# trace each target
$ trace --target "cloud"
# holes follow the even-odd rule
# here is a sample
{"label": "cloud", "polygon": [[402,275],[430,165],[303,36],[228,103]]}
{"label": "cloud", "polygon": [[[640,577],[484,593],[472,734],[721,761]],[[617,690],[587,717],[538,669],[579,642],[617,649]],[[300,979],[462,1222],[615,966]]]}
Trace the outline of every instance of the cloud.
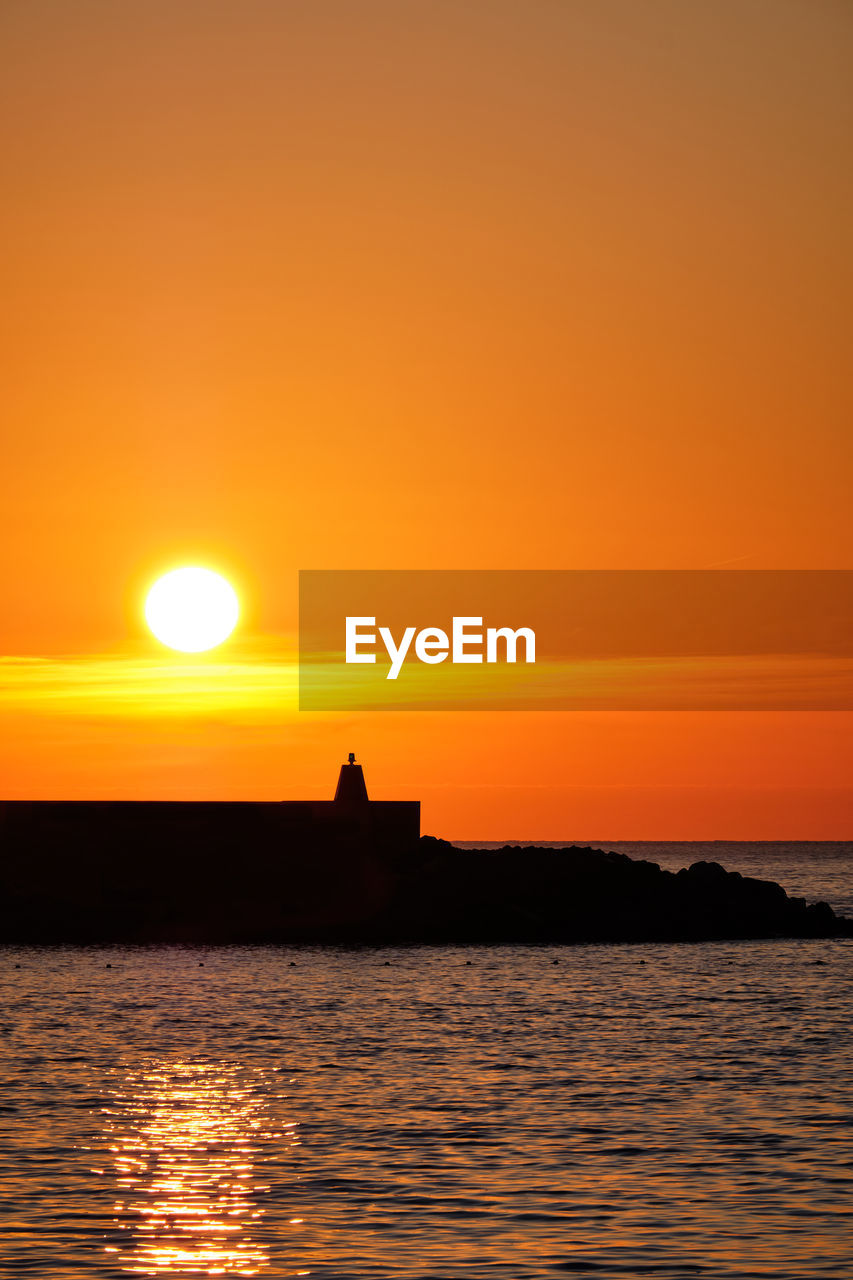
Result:
{"label": "cloud", "polygon": [[204,655],[193,659],[119,654],[44,656],[20,655],[0,656],[0,698],[6,711],[54,717],[76,717],[113,719],[220,718],[236,715],[261,720],[281,718],[296,710],[297,670],[295,662],[286,657],[276,660],[262,651],[253,659],[242,653],[232,662]]}

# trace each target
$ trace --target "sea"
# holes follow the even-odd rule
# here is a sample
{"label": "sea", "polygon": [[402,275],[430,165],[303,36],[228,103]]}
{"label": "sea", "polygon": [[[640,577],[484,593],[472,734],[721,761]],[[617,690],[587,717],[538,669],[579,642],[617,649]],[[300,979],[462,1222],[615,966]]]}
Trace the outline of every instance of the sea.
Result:
{"label": "sea", "polygon": [[[339,1280],[525,1280],[542,1277],[851,1280],[853,1265],[853,939],[617,945],[424,947],[4,948],[0,951],[0,1269],[2,1277],[306,1276]],[[703,859],[783,884],[788,891],[853,915],[853,843],[635,843],[586,841],[675,868]]]}

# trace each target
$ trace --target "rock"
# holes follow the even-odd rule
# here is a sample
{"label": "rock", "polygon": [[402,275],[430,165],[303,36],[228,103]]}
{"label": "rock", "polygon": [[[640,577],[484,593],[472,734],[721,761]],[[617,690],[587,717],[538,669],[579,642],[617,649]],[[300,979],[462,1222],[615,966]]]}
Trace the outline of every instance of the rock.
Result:
{"label": "rock", "polygon": [[43,852],[41,860],[0,860],[0,943],[182,943],[199,946],[215,943],[540,943],[681,941],[732,938],[853,936],[853,922],[837,917],[826,903],[808,904],[774,883],[729,872],[717,862],[701,861],[675,874],[621,853],[585,847],[462,849],[428,836],[407,847],[379,848],[367,842],[317,839],[281,847],[245,844],[237,858],[225,846],[214,850],[191,847],[177,861],[174,852],[150,850],[143,861],[127,860],[102,847],[76,849],[72,875],[63,850]]}

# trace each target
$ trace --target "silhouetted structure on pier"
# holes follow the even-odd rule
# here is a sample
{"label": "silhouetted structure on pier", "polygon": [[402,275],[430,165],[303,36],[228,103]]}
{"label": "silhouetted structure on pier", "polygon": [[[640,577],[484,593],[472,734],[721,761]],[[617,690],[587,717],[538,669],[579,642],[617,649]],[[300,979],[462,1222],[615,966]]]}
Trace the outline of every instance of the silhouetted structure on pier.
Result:
{"label": "silhouetted structure on pier", "polygon": [[673,874],[652,863],[597,849],[510,847],[494,850],[461,849],[430,837],[419,838],[419,803],[370,801],[361,767],[352,754],[340,773],[334,800],[272,803],[198,802],[0,802],[0,941],[22,943],[455,943],[635,941],[784,936],[807,937],[853,936],[853,922],[837,918],[828,906],[788,897],[781,887],[702,862]]}
{"label": "silhouetted structure on pier", "polygon": [[185,854],[194,842],[219,848],[230,843],[237,849],[260,838],[278,844],[280,853],[313,840],[362,844],[366,839],[378,847],[413,845],[420,836],[420,801],[370,801],[361,767],[350,752],[349,762],[341,767],[334,799],[326,801],[240,802],[175,801],[0,801],[0,850],[22,843],[41,855],[112,840],[119,856],[128,844],[174,848],[175,854]]}

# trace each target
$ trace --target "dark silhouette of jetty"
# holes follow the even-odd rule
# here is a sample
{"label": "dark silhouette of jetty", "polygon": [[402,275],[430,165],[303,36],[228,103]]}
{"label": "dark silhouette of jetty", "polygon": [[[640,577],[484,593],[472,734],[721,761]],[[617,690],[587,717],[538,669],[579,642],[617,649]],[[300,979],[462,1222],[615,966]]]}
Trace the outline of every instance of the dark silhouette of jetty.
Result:
{"label": "dark silhouette of jetty", "polygon": [[648,941],[787,936],[804,937],[853,936],[853,922],[836,917],[828,906],[788,897],[779,885],[727,872],[716,863],[700,863],[674,874],[654,864],[598,849],[510,847],[494,850],[460,849],[444,841],[420,836],[420,803],[369,800],[362,769],[352,754],[341,768],[334,800],[286,802],[0,802],[0,943],[339,943],[354,944]]}
{"label": "dark silhouette of jetty", "polygon": [[241,851],[248,842],[274,843],[281,854],[299,843],[327,844],[368,841],[376,846],[405,845],[418,841],[420,830],[420,801],[370,801],[361,767],[351,752],[348,763],[341,768],[333,801],[234,802],[166,801],[0,801],[0,847],[27,844],[36,856],[62,848],[74,858],[86,857],[87,850],[97,846],[110,847],[118,858],[131,854],[148,857],[166,848],[177,856],[192,852],[196,846],[205,851]]}

